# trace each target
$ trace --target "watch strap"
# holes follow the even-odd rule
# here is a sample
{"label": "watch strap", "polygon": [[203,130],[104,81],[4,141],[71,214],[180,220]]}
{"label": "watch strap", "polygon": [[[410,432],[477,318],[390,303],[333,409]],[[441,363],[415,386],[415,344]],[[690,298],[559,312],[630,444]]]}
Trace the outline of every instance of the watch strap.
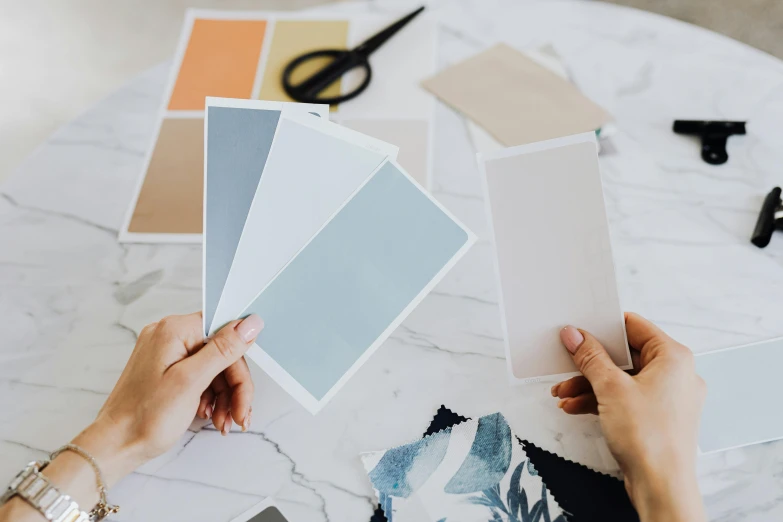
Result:
{"label": "watch strap", "polygon": [[18,496],[38,511],[48,520],[52,522],[87,522],[91,519],[88,514],[80,510],[77,503],[72,500],[70,496],[61,494],[59,490],[52,484],[46,476],[40,473],[45,465],[35,461],[29,463],[11,482],[0,500],[0,504],[7,502],[14,496]]}

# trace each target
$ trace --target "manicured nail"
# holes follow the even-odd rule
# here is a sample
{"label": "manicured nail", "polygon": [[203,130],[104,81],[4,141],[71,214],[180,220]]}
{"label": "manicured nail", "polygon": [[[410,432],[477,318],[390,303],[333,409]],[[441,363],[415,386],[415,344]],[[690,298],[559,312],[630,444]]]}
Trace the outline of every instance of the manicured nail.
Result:
{"label": "manicured nail", "polygon": [[231,421],[230,413],[229,415],[224,422],[222,433],[223,436],[227,436],[230,430],[232,423],[232,419]]}
{"label": "manicured nail", "polygon": [[238,333],[244,342],[248,343],[254,340],[264,326],[264,322],[258,315],[252,314],[239,323],[236,327]]}
{"label": "manicured nail", "polygon": [[569,325],[563,328],[560,333],[560,337],[562,342],[568,350],[572,355],[582,343],[584,341],[584,337],[581,332],[574,327]]}
{"label": "manicured nail", "polygon": [[557,397],[558,395],[558,391],[560,384],[561,383],[558,383],[551,388],[551,393],[552,397]]}
{"label": "manicured nail", "polygon": [[561,409],[563,409],[564,405],[567,403],[568,399],[560,399],[562,400],[558,401],[557,407]]}
{"label": "manicured nail", "polygon": [[212,407],[211,405],[207,405],[205,409],[206,420],[207,419],[211,419],[212,413]]}

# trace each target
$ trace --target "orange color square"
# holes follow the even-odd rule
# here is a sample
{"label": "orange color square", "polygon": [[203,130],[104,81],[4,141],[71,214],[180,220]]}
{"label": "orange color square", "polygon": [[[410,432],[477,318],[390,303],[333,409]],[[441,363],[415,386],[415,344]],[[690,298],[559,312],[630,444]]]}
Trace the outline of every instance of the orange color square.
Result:
{"label": "orange color square", "polygon": [[267,25],[267,21],[229,20],[215,20],[195,19],[189,40],[168,106],[168,110],[205,110],[205,97],[210,96],[247,99],[251,96]]}

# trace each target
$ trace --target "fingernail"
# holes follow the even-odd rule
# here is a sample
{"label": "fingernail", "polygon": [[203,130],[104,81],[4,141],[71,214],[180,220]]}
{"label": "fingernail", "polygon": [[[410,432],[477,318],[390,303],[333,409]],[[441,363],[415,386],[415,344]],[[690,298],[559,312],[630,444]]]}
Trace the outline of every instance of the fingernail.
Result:
{"label": "fingernail", "polygon": [[211,405],[207,405],[205,409],[206,420],[207,419],[211,419],[212,413],[212,407]]}
{"label": "fingernail", "polygon": [[222,431],[222,436],[227,436],[230,430],[232,422],[230,416],[225,419]]}
{"label": "fingernail", "polygon": [[560,399],[562,400],[558,401],[557,407],[561,409],[563,409],[564,406],[568,400],[569,399]]}
{"label": "fingernail", "polygon": [[239,323],[236,327],[238,333],[244,342],[248,343],[254,340],[264,326],[264,322],[258,315],[252,314]]}
{"label": "fingernail", "polygon": [[560,337],[562,342],[568,350],[572,355],[582,343],[584,341],[584,337],[581,332],[574,327],[569,325],[563,328],[560,333]]}
{"label": "fingernail", "polygon": [[558,395],[558,391],[560,384],[561,383],[558,383],[551,388],[551,393],[552,397],[557,397]]}

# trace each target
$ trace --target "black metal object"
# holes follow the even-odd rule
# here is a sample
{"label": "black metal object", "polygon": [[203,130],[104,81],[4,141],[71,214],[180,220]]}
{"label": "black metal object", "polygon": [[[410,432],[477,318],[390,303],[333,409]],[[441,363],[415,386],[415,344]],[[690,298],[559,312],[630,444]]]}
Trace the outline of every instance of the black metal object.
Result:
{"label": "black metal object", "polygon": [[780,187],[775,187],[766,197],[762,206],[751,240],[753,244],[760,248],[764,248],[768,245],[775,230],[783,231],[783,201],[780,196],[782,192]]}
{"label": "black metal object", "polygon": [[742,135],[746,134],[745,122],[733,121],[709,121],[687,120],[674,120],[673,131],[678,134],[693,135],[700,137],[702,145],[701,155],[704,161],[710,164],[717,165],[725,163],[728,159],[726,148],[728,138],[733,135]]}
{"label": "black metal object", "polygon": [[[330,49],[318,50],[306,53],[292,60],[285,68],[282,75],[282,82],[285,92],[293,99],[299,102],[312,103],[337,104],[354,98],[366,89],[371,80],[372,74],[369,62],[369,56],[426,8],[420,7],[370,38],[353,50]],[[351,92],[332,97],[320,98],[321,93],[345,74],[356,68],[362,68],[365,72],[365,77],[361,84]],[[317,58],[331,58],[330,62],[324,67],[297,85],[292,84],[292,75],[297,68],[304,63]]]}

